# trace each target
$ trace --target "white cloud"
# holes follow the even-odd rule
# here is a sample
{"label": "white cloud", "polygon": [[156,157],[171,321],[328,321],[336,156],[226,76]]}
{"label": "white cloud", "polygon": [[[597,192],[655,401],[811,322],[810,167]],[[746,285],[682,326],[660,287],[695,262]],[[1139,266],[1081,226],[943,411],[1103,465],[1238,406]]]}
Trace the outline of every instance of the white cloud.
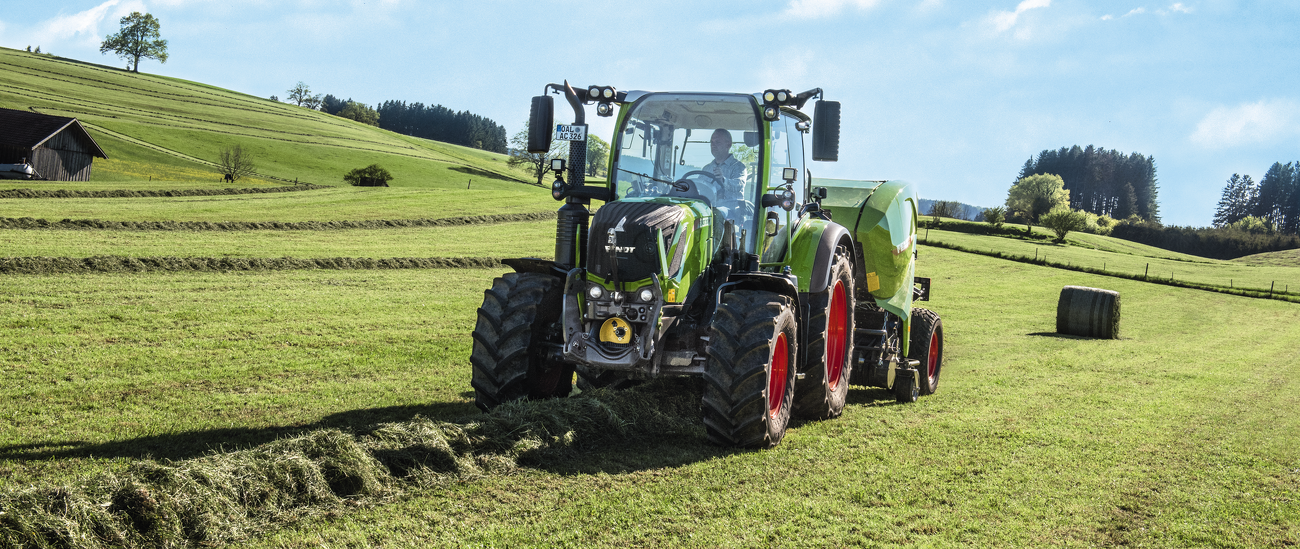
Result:
{"label": "white cloud", "polygon": [[1051,0],[1024,0],[1017,5],[1015,12],[1002,11],[996,12],[991,15],[989,19],[997,32],[1003,32],[1015,26],[1021,14],[1032,9],[1049,7]]}
{"label": "white cloud", "polygon": [[[44,52],[72,45],[97,45],[110,28],[116,30],[117,19],[133,11],[147,11],[141,0],[108,0],[98,5],[77,13],[66,15],[60,15],[33,25],[20,27],[0,28],[0,36],[4,37],[6,42],[25,45],[30,42],[32,46],[41,45]],[[3,33],[9,29],[13,33]]]}
{"label": "white cloud", "polygon": [[1192,9],[1183,5],[1182,3],[1173,3],[1167,10],[1171,12],[1192,13]]}
{"label": "white cloud", "polygon": [[878,4],[880,0],[791,0],[784,14],[790,16],[809,19],[827,17],[838,13],[847,6],[855,7],[860,10],[865,10],[873,8]]}
{"label": "white cloud", "polygon": [[1135,15],[1139,15],[1145,13],[1147,9],[1140,7],[1131,10],[1122,17],[1127,17]]}
{"label": "white cloud", "polygon": [[1114,18],[1112,15],[1106,14],[1108,15],[1105,15],[1100,18],[1102,21],[1106,21],[1111,20]]}
{"label": "white cloud", "polygon": [[1208,149],[1217,149],[1272,142],[1277,140],[1300,135],[1300,103],[1292,100],[1262,100],[1254,103],[1247,103],[1231,107],[1220,106],[1213,109],[1198,123],[1190,138],[1193,143]]}

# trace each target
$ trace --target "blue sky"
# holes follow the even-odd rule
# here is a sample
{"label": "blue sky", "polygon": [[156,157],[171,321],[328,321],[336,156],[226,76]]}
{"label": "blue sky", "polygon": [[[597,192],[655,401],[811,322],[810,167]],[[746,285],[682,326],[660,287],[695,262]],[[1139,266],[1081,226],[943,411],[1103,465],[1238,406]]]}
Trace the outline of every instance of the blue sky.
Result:
{"label": "blue sky", "polygon": [[[815,177],[908,179],[920,185],[922,196],[988,206],[1002,204],[1010,183],[1025,160],[1043,149],[1087,144],[1154,156],[1158,167],[1161,213],[1166,224],[1207,226],[1225,181],[1234,172],[1260,177],[1274,161],[1300,161],[1300,2],[1275,0],[1096,1],[1042,0],[977,2],[865,0],[677,1],[651,2],[535,1],[417,2],[410,1],[92,0],[83,2],[14,2],[0,12],[0,45],[13,48],[36,46],[62,56],[120,66],[126,63],[98,52],[98,43],[131,11],[148,11],[160,19],[172,59],[166,64],[144,61],[141,70],[203,82],[260,96],[283,95],[300,79],[315,91],[372,104],[390,99],[434,103],[491,117],[514,134],[526,121],[529,101],[548,82],[613,85],[620,89],[740,91],[823,88],[829,99],[843,101],[843,138],[839,163],[813,163]],[[612,129],[593,125],[593,132],[607,137]]]}

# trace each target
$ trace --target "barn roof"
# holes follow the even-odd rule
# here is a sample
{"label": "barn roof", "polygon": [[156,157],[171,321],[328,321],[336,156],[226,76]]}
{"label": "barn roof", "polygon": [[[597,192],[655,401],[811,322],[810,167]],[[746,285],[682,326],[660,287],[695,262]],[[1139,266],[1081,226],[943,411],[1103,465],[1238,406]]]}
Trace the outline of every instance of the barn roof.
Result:
{"label": "barn roof", "polygon": [[61,132],[68,131],[95,156],[107,159],[108,157],[80,123],[74,118],[54,116],[18,110],[0,109],[0,145],[28,149],[34,149]]}

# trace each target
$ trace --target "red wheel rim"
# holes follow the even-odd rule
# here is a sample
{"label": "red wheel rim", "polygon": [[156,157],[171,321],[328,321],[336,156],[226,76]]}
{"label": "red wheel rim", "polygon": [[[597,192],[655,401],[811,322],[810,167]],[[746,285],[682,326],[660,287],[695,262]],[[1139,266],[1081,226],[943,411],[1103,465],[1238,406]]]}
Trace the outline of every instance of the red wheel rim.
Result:
{"label": "red wheel rim", "polygon": [[928,355],[928,380],[931,387],[935,382],[938,374],[939,352],[939,334],[937,330],[931,336]]}
{"label": "red wheel rim", "polygon": [[826,356],[828,371],[827,375],[829,387],[833,390],[838,386],[842,374],[848,335],[847,331],[848,323],[847,296],[843,283],[837,280],[831,294],[831,299],[826,338],[827,345]]}
{"label": "red wheel rim", "polygon": [[770,363],[768,398],[769,406],[769,417],[774,418],[779,414],[785,398],[788,367],[788,345],[785,333],[783,332],[778,335]]}

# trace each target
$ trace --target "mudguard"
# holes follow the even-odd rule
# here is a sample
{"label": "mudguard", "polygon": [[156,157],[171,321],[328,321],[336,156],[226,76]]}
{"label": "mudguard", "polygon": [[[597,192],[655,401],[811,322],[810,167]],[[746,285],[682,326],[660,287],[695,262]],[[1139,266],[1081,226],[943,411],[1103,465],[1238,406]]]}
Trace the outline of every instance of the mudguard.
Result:
{"label": "mudguard", "polygon": [[848,229],[836,223],[817,218],[805,218],[794,228],[794,236],[791,240],[791,251],[787,256],[791,258],[790,270],[798,279],[800,293],[817,293],[825,290],[829,282],[829,274],[836,248],[841,245],[847,248],[850,254],[856,254],[851,234]]}

